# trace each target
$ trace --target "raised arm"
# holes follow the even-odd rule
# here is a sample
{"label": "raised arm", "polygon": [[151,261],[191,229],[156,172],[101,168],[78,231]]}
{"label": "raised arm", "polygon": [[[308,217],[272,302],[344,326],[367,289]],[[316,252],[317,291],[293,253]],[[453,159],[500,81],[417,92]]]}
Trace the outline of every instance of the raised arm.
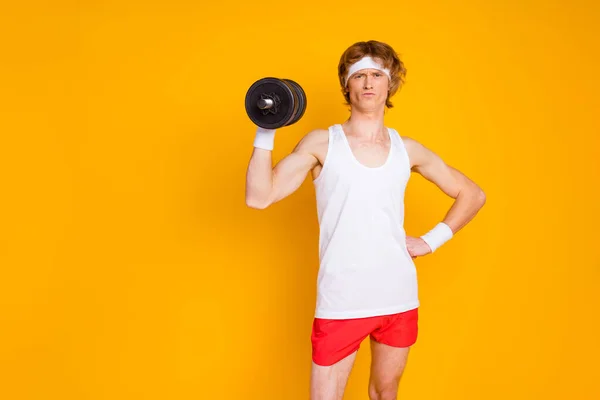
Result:
{"label": "raised arm", "polygon": [[318,160],[314,154],[314,149],[318,142],[323,136],[320,129],[309,133],[300,140],[291,153],[277,163],[275,167],[272,166],[272,151],[255,147],[248,166],[246,181],[246,205],[252,208],[263,209],[295,192],[303,182],[311,169],[318,165]]}

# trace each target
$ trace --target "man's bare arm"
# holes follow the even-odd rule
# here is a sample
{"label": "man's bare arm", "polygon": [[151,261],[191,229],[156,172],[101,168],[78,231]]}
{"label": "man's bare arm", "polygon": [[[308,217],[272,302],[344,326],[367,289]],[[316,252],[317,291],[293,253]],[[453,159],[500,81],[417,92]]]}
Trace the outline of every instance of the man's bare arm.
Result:
{"label": "man's bare arm", "polygon": [[314,145],[321,138],[320,131],[316,130],[309,133],[301,139],[291,153],[277,163],[275,167],[272,166],[272,151],[254,148],[247,170],[246,187],[246,203],[250,208],[263,209],[281,200],[296,191],[304,181],[309,171],[317,165],[319,161],[314,155]]}
{"label": "man's bare arm", "polygon": [[424,178],[433,183],[449,196],[456,199],[443,220],[452,230],[454,234],[471,221],[486,202],[486,197],[484,191],[474,182],[458,170],[448,165],[435,153],[415,140],[407,137],[403,137],[411,162],[412,170],[422,175]]}

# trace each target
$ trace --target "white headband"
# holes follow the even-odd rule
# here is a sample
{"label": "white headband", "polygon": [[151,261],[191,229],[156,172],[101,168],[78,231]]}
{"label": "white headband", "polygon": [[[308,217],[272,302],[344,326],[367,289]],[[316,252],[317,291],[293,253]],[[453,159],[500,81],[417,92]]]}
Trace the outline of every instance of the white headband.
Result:
{"label": "white headband", "polygon": [[376,63],[370,56],[365,56],[360,60],[353,64],[349,69],[345,80],[346,86],[350,77],[356,72],[362,69],[375,69],[381,71],[387,75],[390,80],[391,80],[390,72],[388,68],[383,68],[380,64]]}

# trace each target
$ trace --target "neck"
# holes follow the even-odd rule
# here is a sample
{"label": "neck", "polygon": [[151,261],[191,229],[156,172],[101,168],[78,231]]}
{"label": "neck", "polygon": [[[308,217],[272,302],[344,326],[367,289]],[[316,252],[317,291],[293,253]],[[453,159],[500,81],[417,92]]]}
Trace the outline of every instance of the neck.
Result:
{"label": "neck", "polygon": [[384,112],[383,108],[371,111],[353,109],[352,109],[350,118],[343,124],[344,131],[353,136],[356,136],[371,141],[376,141],[385,140],[387,135],[384,123]]}

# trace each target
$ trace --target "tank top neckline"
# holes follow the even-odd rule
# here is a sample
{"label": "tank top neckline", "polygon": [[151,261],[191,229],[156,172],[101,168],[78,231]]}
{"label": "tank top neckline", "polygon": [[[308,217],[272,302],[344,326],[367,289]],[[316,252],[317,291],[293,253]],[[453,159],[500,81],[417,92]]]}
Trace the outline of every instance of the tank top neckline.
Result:
{"label": "tank top neckline", "polygon": [[386,127],[390,140],[390,146],[389,150],[388,155],[385,162],[381,165],[376,167],[370,167],[363,164],[356,158],[353,152],[349,142],[341,124],[337,124],[337,127],[349,152],[350,156],[354,163],[364,169],[369,170],[379,170],[385,168],[389,164],[392,157],[394,141],[393,141],[391,129],[388,127]]}

